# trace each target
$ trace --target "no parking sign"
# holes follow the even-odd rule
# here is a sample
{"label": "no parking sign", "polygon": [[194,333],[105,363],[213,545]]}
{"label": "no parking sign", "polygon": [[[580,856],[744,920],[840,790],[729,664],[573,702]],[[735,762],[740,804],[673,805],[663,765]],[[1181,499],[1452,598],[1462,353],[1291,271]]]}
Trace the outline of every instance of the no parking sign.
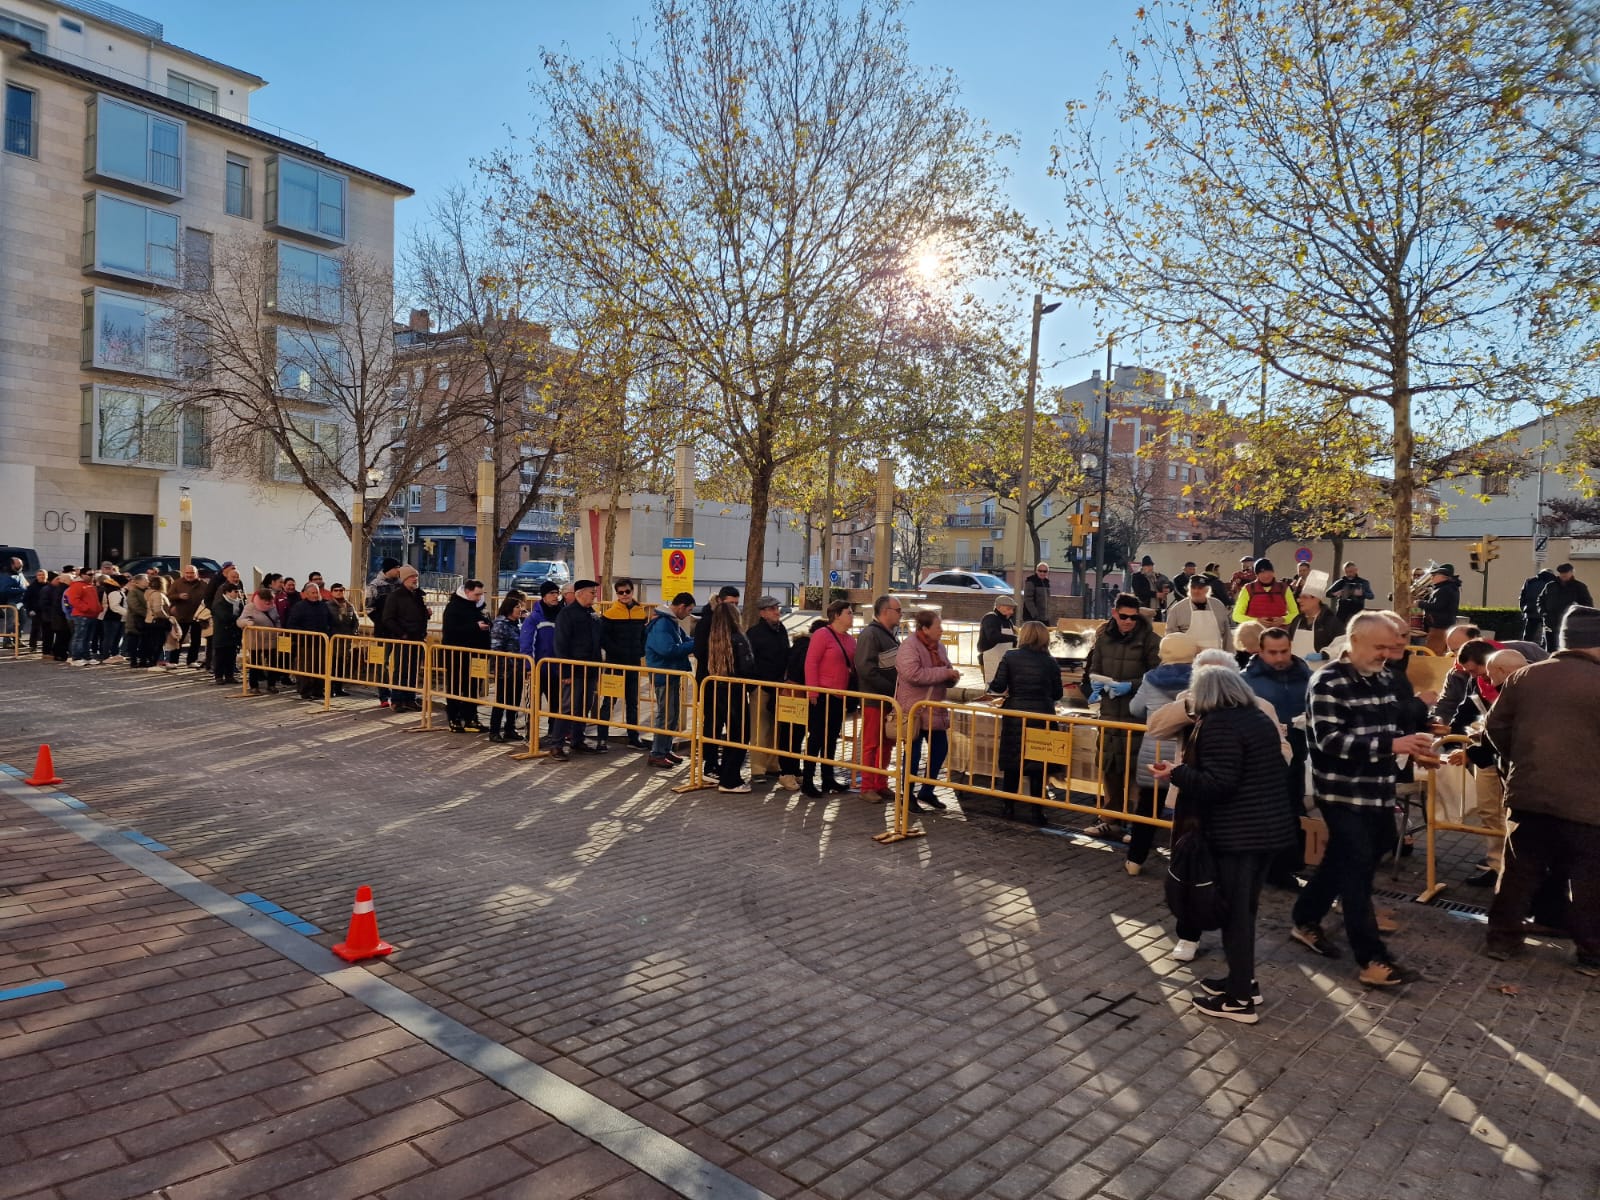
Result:
{"label": "no parking sign", "polygon": [[679,592],[694,592],[694,542],[692,538],[664,538],[662,542],[662,601],[667,604]]}

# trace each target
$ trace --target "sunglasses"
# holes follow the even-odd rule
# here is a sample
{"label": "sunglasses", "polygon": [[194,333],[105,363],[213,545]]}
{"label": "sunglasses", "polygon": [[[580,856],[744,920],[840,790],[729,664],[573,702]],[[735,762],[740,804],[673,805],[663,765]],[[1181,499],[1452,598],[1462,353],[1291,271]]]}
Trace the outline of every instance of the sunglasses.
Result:
{"label": "sunglasses", "polygon": [[624,595],[633,595],[633,589],[629,588],[620,588],[616,590],[619,596]]}
{"label": "sunglasses", "polygon": [[1117,620],[1122,621],[1132,621],[1137,619],[1138,613],[1130,613],[1118,612],[1114,614]]}

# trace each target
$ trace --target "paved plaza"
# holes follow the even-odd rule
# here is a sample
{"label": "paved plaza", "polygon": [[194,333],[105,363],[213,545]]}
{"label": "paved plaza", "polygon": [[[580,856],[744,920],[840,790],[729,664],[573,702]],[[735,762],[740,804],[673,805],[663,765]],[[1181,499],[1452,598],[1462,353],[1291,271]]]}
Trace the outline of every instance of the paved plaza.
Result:
{"label": "paved plaza", "polygon": [[[623,1126],[651,1130],[705,1168],[684,1194],[789,1197],[1240,1200],[1400,1197],[1591,1198],[1600,1193],[1600,989],[1568,968],[1569,944],[1535,944],[1524,960],[1495,964],[1477,955],[1483,926],[1468,913],[1394,902],[1405,927],[1391,944],[1426,980],[1397,993],[1365,992],[1348,961],[1320,961],[1286,939],[1287,895],[1264,896],[1260,940],[1263,1019],[1254,1027],[1218,1025],[1188,1008],[1194,979],[1223,970],[1214,934],[1193,969],[1173,961],[1159,872],[1128,878],[1116,846],[952,810],[922,817],[928,837],[882,847],[885,810],[849,796],[814,802],[783,792],[673,794],[675,779],[625,752],[563,764],[515,761],[481,739],[429,732],[357,695],[326,714],[289,698],[236,699],[198,672],[151,673],[0,662],[0,760],[24,771],[47,740],[74,806],[8,782],[0,789],[0,990],[59,979],[64,990],[0,1002],[0,1197],[447,1196],[489,1194],[650,1199],[675,1193],[610,1138]],[[571,1094],[548,1089],[552,1113],[364,1002],[363,982],[380,982],[587,1095],[615,1122],[579,1120]],[[370,884],[393,959],[319,977],[316,954],[343,936],[355,890]],[[230,923],[136,865],[158,861],[256,909]],[[282,909],[320,932],[254,936],[260,909]],[[134,866],[84,837],[97,827],[138,835]],[[1407,861],[1387,890],[1417,892],[1419,858]],[[315,951],[285,958],[282,937]],[[1476,856],[1461,838],[1452,862]]]}

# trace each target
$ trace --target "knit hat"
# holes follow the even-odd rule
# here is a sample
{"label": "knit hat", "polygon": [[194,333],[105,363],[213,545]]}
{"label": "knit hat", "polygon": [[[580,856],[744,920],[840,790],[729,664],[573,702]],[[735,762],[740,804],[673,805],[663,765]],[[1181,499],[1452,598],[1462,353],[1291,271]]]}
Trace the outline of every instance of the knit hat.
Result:
{"label": "knit hat", "polygon": [[1276,572],[1271,561],[1263,557],[1256,559],[1253,565],[1253,571],[1258,574],[1264,572]]}
{"label": "knit hat", "polygon": [[1165,664],[1191,664],[1201,648],[1198,642],[1187,633],[1168,633],[1161,638],[1159,649],[1160,663]]}
{"label": "knit hat", "polygon": [[538,590],[538,594],[541,599],[546,596],[552,594],[557,594],[561,591],[560,586],[555,580],[546,580],[540,586]]}
{"label": "knit hat", "polygon": [[1152,556],[1146,555],[1141,558],[1141,566],[1151,566],[1155,565]]}
{"label": "knit hat", "polygon": [[1600,647],[1600,609],[1582,605],[1574,605],[1568,609],[1562,622],[1559,634],[1559,649],[1566,650],[1591,649]]}
{"label": "knit hat", "polygon": [[[400,561],[391,557],[386,557],[381,560],[380,567],[380,571],[384,573],[399,567],[403,565]],[[224,564],[225,567],[232,564]]]}
{"label": "knit hat", "polygon": [[397,581],[403,581],[408,578],[416,576],[420,574],[416,567],[409,564],[397,564],[398,568]]}

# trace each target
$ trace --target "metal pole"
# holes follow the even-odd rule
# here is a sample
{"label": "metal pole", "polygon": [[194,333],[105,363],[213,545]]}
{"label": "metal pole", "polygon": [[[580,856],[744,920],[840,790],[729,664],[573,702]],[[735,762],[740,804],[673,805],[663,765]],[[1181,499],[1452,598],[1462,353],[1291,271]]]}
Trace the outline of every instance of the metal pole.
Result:
{"label": "metal pole", "polygon": [[892,524],[895,487],[893,464],[888,458],[880,458],[878,464],[876,504],[876,535],[874,545],[874,589],[877,594],[885,594],[890,590],[892,574]]}
{"label": "metal pole", "polygon": [[1033,301],[1029,366],[1024,408],[1021,464],[1018,483],[1016,525],[1013,560],[1015,564],[1015,574],[1012,584],[1019,593],[1027,573],[1025,562],[1027,555],[1027,518],[1031,480],[1031,461],[1035,416],[1035,402],[1041,318],[1044,310],[1042,294],[1035,293]]}
{"label": "metal pole", "polygon": [[1541,531],[1540,521],[1544,502],[1544,487],[1546,456],[1545,410],[1542,404],[1539,410],[1538,434],[1540,445],[1535,509],[1533,513],[1530,546],[1532,553],[1532,574],[1536,574],[1544,567],[1546,554],[1539,546]]}
{"label": "metal pole", "polygon": [[1105,592],[1106,558],[1108,519],[1107,506],[1108,490],[1108,474],[1111,434],[1111,419],[1110,415],[1113,338],[1108,336],[1106,351],[1106,364],[1103,388],[1102,407],[1103,430],[1100,463],[1099,527],[1095,532],[1097,572],[1094,612],[1095,616],[1106,616]]}
{"label": "metal pole", "polygon": [[179,509],[180,513],[180,541],[179,564],[180,569],[192,562],[192,500],[186,487],[180,489]]}
{"label": "metal pole", "polygon": [[363,492],[359,484],[351,501],[351,538],[350,577],[347,587],[347,598],[358,614],[363,612],[365,575],[365,501]]}
{"label": "metal pole", "polygon": [[476,565],[475,575],[484,581],[491,612],[496,602],[498,571],[494,558],[495,510],[495,488],[496,468],[493,462],[479,460],[477,466]]}

